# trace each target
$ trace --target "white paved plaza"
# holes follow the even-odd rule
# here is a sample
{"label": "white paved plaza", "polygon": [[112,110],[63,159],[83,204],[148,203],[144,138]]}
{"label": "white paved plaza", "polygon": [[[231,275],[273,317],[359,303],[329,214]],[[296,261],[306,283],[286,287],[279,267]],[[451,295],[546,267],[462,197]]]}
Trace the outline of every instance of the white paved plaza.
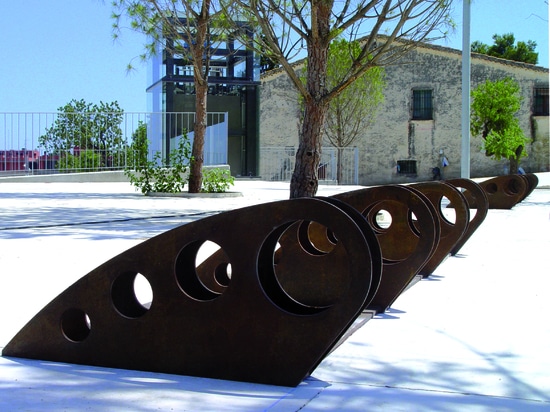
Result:
{"label": "white paved plaza", "polygon": [[[490,210],[485,221],[456,257],[448,257],[428,279],[420,281],[400,297],[388,312],[371,320],[321,363],[311,376],[296,388],[292,388],[12,358],[0,357],[0,411],[303,411],[550,411],[550,211],[550,173],[538,174],[540,185],[527,199],[510,210]],[[288,184],[258,181],[237,181],[235,189],[244,196],[219,199],[149,198],[137,193],[128,183],[7,183],[0,180],[0,348],[6,345],[19,329],[46,304],[75,281],[106,260],[150,237],[181,224],[221,211],[258,203],[288,198]],[[353,189],[345,186],[321,186],[319,195],[328,195]]]}

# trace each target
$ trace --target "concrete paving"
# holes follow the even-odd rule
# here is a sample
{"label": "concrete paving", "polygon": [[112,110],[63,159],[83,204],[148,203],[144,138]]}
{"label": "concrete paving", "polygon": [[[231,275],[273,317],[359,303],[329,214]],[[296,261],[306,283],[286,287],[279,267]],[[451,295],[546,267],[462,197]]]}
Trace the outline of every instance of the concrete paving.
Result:
{"label": "concrete paving", "polygon": [[[0,411],[79,411],[83,410],[150,411],[264,411],[428,411],[550,411],[550,272],[548,264],[550,249],[550,173],[538,174],[541,184],[525,201],[510,210],[490,210],[486,220],[457,256],[447,258],[429,278],[416,284],[399,298],[388,312],[371,320],[321,363],[309,379],[293,388],[0,357]],[[244,196],[220,199],[149,198],[138,193],[127,183],[0,183],[0,348],[4,346],[33,315],[75,281],[106,260],[150,237],[181,224],[222,211],[253,204],[288,198],[288,184],[257,181],[238,181],[235,188]],[[319,195],[328,195],[354,188],[344,186],[321,186]]]}

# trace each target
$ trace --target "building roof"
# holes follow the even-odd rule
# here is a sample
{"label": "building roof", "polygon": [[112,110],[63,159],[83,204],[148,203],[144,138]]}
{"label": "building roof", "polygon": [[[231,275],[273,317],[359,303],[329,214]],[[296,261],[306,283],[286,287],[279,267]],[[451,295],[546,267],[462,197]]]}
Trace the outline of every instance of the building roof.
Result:
{"label": "building roof", "polygon": [[[541,66],[537,66],[537,65],[500,58],[478,53],[471,53],[472,62],[478,61],[483,62],[483,61],[496,63],[498,64],[534,71],[541,73],[549,73],[549,69]],[[415,50],[432,50],[453,55],[462,56],[462,50],[452,48],[423,42],[418,42]],[[284,73],[284,69],[281,67],[266,72],[261,75],[261,80]],[[299,68],[306,59],[304,58],[291,63],[292,67]],[[378,36],[382,38],[386,36]]]}

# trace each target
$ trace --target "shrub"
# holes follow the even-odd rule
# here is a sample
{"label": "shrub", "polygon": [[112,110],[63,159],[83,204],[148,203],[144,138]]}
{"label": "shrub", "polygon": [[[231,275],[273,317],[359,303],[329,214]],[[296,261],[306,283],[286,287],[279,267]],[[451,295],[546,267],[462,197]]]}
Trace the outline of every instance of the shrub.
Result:
{"label": "shrub", "polygon": [[187,172],[191,158],[191,146],[188,138],[185,133],[181,138],[177,147],[170,152],[169,161],[162,157],[161,152],[156,152],[152,160],[148,160],[137,170],[129,168],[125,169],[125,174],[129,179],[132,184],[144,194],[151,192],[176,193],[182,192],[188,179]]}
{"label": "shrub", "polygon": [[213,193],[222,193],[228,191],[230,186],[234,185],[234,177],[230,173],[228,169],[215,168],[213,169],[209,169],[203,170],[202,192]]}
{"label": "shrub", "polygon": [[78,155],[67,154],[59,159],[56,165],[57,169],[63,172],[73,172],[92,171],[96,171],[100,170],[102,166],[101,161],[101,156],[93,150],[84,150],[80,151]]}

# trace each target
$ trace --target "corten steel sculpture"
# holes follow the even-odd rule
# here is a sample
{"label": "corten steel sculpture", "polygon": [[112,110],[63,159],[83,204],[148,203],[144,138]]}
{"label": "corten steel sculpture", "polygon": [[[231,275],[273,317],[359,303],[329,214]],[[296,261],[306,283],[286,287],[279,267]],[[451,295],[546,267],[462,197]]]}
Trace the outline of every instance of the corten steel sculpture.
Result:
{"label": "corten steel sculpture", "polygon": [[[297,300],[308,305],[316,307],[329,305],[337,300],[347,286],[346,275],[328,272],[323,268],[324,260],[318,258],[332,253],[332,259],[340,258],[346,259],[345,255],[335,255],[335,250],[339,242],[339,238],[325,226],[313,221],[300,221],[289,227],[280,237],[274,259],[274,264],[277,274],[277,279],[284,290]],[[325,201],[333,203],[350,215],[362,229],[370,246],[369,254],[374,265],[378,268],[382,267],[382,256],[376,235],[360,213],[354,208],[342,201],[332,198],[324,198]],[[365,305],[372,301],[379,288],[383,274],[382,270],[371,273],[372,285],[366,298]],[[308,268],[307,271],[298,272],[293,268],[297,266]],[[318,276],[312,277],[310,272],[319,274]],[[340,265],[345,266],[345,260]]]}
{"label": "corten steel sculpture", "polygon": [[[451,255],[455,256],[468,240],[479,227],[485,219],[488,211],[489,203],[486,193],[477,183],[469,179],[458,178],[456,179],[446,180],[446,182],[458,188],[468,192],[469,196],[465,198],[468,204],[469,209],[475,209],[475,215],[471,216],[464,234],[450,251]],[[455,206],[451,203],[446,207],[453,207]],[[472,203],[471,205],[468,199],[472,199]]]}
{"label": "corten steel sculpture", "polygon": [[[419,192],[404,186],[380,186],[338,194],[334,197],[351,205],[362,213],[376,234],[382,254],[383,262],[382,278],[378,289],[372,300],[366,308],[377,313],[384,312],[407,287],[436,250],[439,241],[440,229],[439,219],[435,216],[436,212],[430,202]],[[379,216],[385,216],[387,221],[379,222]],[[413,223],[413,216],[417,221]]]}
{"label": "corten steel sculpture", "polygon": [[[442,181],[436,182],[428,182],[413,184],[408,187],[419,191],[426,196],[435,208],[436,215],[439,220],[441,230],[438,244],[434,253],[421,269],[419,273],[424,277],[426,277],[433,273],[438,266],[448,257],[452,250],[462,237],[466,231],[469,221],[469,210],[467,201],[460,191],[455,187]],[[454,206],[454,219],[446,218],[442,210],[443,205],[442,203],[445,198]]]}
{"label": "corten steel sculpture", "polygon": [[529,173],[524,175],[519,175],[526,180],[527,184],[527,188],[520,202],[527,198],[538,185],[539,180],[537,176],[533,173]]}
{"label": "corten steel sculpture", "polygon": [[[522,200],[525,196],[528,189],[527,184],[527,180],[518,175],[506,175],[492,178],[479,183],[479,184],[486,193],[489,201],[489,209],[510,209]],[[473,200],[469,198],[470,193],[467,190],[464,194],[467,198],[469,203]]]}
{"label": "corten steel sculpture", "polygon": [[[381,271],[380,251],[373,233],[359,213],[333,199],[294,199],[230,211],[181,226],[142,243],[106,262],[73,284],[38,313],[4,348],[2,355],[99,366],[180,374],[290,386],[295,386],[311,373],[359,315],[378,284]],[[331,250],[310,257],[311,239],[301,234],[295,266],[284,269],[308,274],[310,279],[301,276],[303,288],[321,280],[328,289],[333,281],[337,293],[317,304],[309,304],[290,294],[279,281],[275,261],[278,242],[286,231],[308,226],[308,221],[323,227],[337,240]],[[218,266],[210,266],[210,282],[202,281],[197,275],[197,253],[205,241],[215,242],[223,251]],[[153,301],[146,305],[137,298],[134,283],[139,273],[150,283]],[[203,280],[208,266],[203,265]]]}

